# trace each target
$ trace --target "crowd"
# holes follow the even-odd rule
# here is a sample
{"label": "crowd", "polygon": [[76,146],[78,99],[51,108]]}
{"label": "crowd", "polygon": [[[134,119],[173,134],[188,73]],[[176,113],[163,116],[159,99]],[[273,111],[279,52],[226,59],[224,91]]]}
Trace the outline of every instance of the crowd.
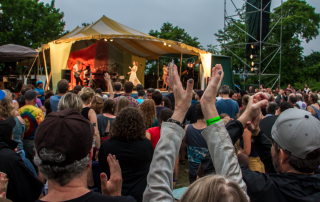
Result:
{"label": "crowd", "polygon": [[176,66],[171,63],[168,67],[169,76],[167,80],[169,93],[165,96],[157,89],[150,88],[145,92],[143,85],[138,84],[136,88],[138,95],[132,95],[134,87],[132,82],[112,84],[107,72],[104,78],[110,90],[109,96],[103,95],[101,89],[94,90],[90,87],[91,79],[86,87],[77,85],[70,91],[68,80],[60,80],[57,85],[57,94],[50,91],[45,92],[41,81],[37,82],[35,87],[31,85],[24,85],[17,97],[8,90],[0,91],[0,201],[76,201],[175,201],[173,190],[177,184],[180,164],[188,163],[189,185],[180,200],[189,202],[248,201],[320,201],[320,93],[311,91],[307,84],[305,89],[295,89],[290,85],[285,89],[272,90],[261,85],[259,89],[250,88],[236,93],[226,85],[220,86],[224,73],[221,65],[216,65],[212,70],[212,74],[206,90],[193,90],[194,80],[188,80],[187,87],[183,89]]}

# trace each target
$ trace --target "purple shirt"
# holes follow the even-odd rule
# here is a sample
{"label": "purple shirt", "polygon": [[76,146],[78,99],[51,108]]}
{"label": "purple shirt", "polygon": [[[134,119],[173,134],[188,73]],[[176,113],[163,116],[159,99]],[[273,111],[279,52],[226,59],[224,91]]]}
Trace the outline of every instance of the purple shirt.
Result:
{"label": "purple shirt", "polygon": [[36,103],[37,104],[40,109],[42,106],[42,105],[41,101],[38,97]]}

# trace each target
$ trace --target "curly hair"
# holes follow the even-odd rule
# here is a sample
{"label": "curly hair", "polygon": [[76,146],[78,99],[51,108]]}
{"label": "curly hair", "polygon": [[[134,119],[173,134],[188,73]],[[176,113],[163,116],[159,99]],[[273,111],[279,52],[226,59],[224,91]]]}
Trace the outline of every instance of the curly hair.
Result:
{"label": "curly hair", "polygon": [[97,94],[94,96],[93,96],[91,104],[91,108],[95,111],[97,115],[102,113],[103,105],[103,100],[101,96]]}
{"label": "curly hair", "polygon": [[133,140],[142,139],[141,140],[145,138],[145,132],[146,128],[144,123],[144,118],[140,110],[136,108],[130,107],[124,109],[117,115],[110,134],[109,135],[110,139],[118,138],[121,137],[126,139],[129,141]]}
{"label": "curly hair", "polygon": [[142,113],[143,114],[146,127],[149,128],[154,124],[157,113],[156,115],[156,108],[154,100],[150,99],[145,99],[141,104],[139,108]]}
{"label": "curly hair", "polygon": [[3,118],[11,117],[15,117],[15,113],[14,104],[13,106],[12,100],[9,99],[11,98],[6,97],[4,98],[0,101],[0,117]]}

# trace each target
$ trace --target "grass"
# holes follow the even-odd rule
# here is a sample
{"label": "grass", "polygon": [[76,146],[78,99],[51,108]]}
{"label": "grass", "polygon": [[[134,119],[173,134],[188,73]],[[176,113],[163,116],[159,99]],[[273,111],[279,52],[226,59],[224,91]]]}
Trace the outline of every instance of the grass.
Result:
{"label": "grass", "polygon": [[188,171],[188,161],[186,158],[186,162],[185,165],[181,165],[183,164],[179,163],[179,169],[178,181],[176,184],[175,190],[176,189],[184,187],[188,187],[190,185],[189,180],[189,173],[185,171]]}

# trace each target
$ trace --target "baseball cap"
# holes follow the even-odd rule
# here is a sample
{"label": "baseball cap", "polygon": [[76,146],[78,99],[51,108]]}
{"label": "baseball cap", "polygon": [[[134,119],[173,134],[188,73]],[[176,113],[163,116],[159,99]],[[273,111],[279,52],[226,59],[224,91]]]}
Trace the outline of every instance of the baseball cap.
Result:
{"label": "baseball cap", "polygon": [[36,83],[37,87],[38,85],[44,83],[41,81],[37,81]]}
{"label": "baseball cap", "polygon": [[0,91],[0,100],[1,100],[5,97],[5,93],[1,90]]}
{"label": "baseball cap", "polygon": [[311,113],[304,110],[291,108],[284,111],[278,116],[273,116],[267,117],[262,120],[259,125],[262,132],[267,136],[272,139],[287,153],[301,159],[307,159],[309,153],[319,148],[320,148],[320,121],[314,117]]}
{"label": "baseball cap", "polygon": [[37,92],[34,90],[30,90],[26,91],[24,96],[25,98],[25,100],[29,101],[35,99],[37,96]]}
{"label": "baseball cap", "polygon": [[[61,111],[55,112],[51,112],[38,127],[36,131],[34,142],[35,142],[35,147],[40,159],[42,158],[39,152],[42,148],[48,148],[57,150],[65,154],[66,160],[63,162],[56,164],[61,165],[69,165],[73,163],[78,160],[85,158],[89,153],[92,148],[94,131],[93,125],[90,122],[77,112],[71,109],[66,109]],[[48,164],[52,164],[52,162],[48,162]]]}
{"label": "baseball cap", "polygon": [[204,92],[203,90],[195,90],[195,93],[201,98]]}
{"label": "baseball cap", "polygon": [[11,136],[13,129],[14,128],[16,124],[15,120],[11,117],[7,117],[6,119],[0,119],[0,132],[4,135],[6,135]]}

